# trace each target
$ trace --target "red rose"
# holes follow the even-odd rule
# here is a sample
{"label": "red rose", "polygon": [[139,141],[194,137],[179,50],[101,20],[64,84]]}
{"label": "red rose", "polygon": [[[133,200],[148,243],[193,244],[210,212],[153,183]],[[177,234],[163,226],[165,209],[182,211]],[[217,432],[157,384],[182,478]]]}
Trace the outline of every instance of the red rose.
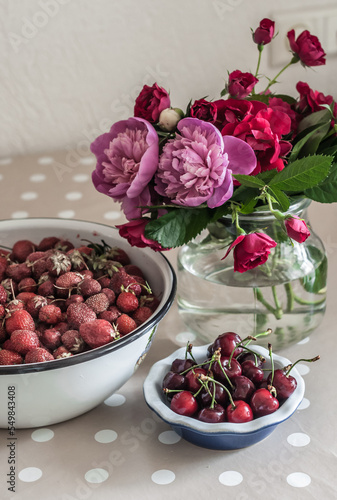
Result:
{"label": "red rose", "polygon": [[281,170],[284,168],[284,163],[281,157],[285,157],[291,149],[291,144],[287,141],[281,139],[282,135],[286,135],[290,132],[291,120],[285,113],[269,108],[261,109],[255,116],[247,115],[239,124],[227,124],[221,131],[222,135],[233,135],[247,142],[253,149],[257,157],[257,166],[251,175],[255,175],[263,171],[274,169]]}
{"label": "red rose", "polygon": [[269,99],[269,101],[268,106],[273,109],[279,111],[280,111],[288,115],[291,120],[291,129],[292,133],[297,131],[298,123],[301,117],[300,114],[295,111],[288,102],[284,101],[281,98],[273,97]]}
{"label": "red rose", "polygon": [[225,125],[230,124],[236,125],[243,120],[246,116],[251,115],[255,116],[257,112],[267,107],[265,103],[258,101],[249,101],[237,99],[221,99],[213,102],[217,109],[217,118],[215,124],[221,131]]}
{"label": "red rose", "polygon": [[284,221],[287,233],[289,237],[299,243],[303,243],[310,235],[310,233],[305,222],[298,217],[289,217]]}
{"label": "red rose", "polygon": [[127,239],[131,246],[135,246],[140,248],[149,247],[155,251],[159,251],[168,250],[167,248],[163,248],[157,241],[146,238],[144,234],[145,228],[148,223],[151,219],[140,219],[136,220],[133,220],[127,223],[120,225],[115,225],[119,230],[119,234],[123,237]]}
{"label": "red rose", "polygon": [[261,45],[261,44],[265,45],[270,43],[274,35],[275,23],[266,17],[265,19],[261,20],[259,27],[257,28],[253,34],[253,39],[256,44]]}
{"label": "red rose", "polygon": [[267,261],[271,248],[275,247],[277,244],[274,240],[264,233],[252,233],[238,236],[234,242],[230,246],[222,260],[227,257],[230,251],[234,248],[233,257],[234,255],[234,270],[242,273],[254,268],[265,263]]}
{"label": "red rose", "polygon": [[297,56],[301,61],[303,65],[308,66],[315,66],[324,65],[326,61],[325,58],[326,54],[322,48],[320,43],[317,37],[310,34],[308,30],[303,31],[295,41],[295,31],[291,29],[287,34],[291,49],[295,56]]}
{"label": "red rose", "polygon": [[302,112],[308,111],[310,113],[325,109],[323,105],[327,104],[330,106],[333,102],[333,97],[330,95],[325,96],[323,93],[316,91],[312,90],[307,83],[301,81],[297,83],[296,88],[300,95],[300,99],[298,105],[299,110]]}
{"label": "red rose", "polygon": [[143,118],[151,123],[158,123],[160,113],[165,109],[170,107],[170,99],[168,94],[166,90],[158,86],[156,82],[150,87],[145,85],[136,100],[134,110],[134,116],[139,118]]}
{"label": "red rose", "polygon": [[235,98],[240,99],[247,97],[251,92],[255,86],[258,82],[258,79],[252,74],[248,72],[243,74],[240,70],[236,70],[229,74],[228,91],[231,97]]}
{"label": "red rose", "polygon": [[195,101],[191,108],[190,116],[208,122],[214,123],[216,119],[217,115],[217,108],[215,103],[206,101],[205,99],[200,99]]}

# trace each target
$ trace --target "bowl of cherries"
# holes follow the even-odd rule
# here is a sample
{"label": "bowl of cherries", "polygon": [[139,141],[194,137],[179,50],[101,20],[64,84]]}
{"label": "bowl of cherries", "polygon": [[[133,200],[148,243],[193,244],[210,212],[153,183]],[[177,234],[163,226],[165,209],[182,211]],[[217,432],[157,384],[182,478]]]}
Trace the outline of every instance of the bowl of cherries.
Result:
{"label": "bowl of cherries", "polygon": [[[235,332],[227,332],[218,336],[213,343],[205,346],[193,346],[189,343],[186,348],[181,348],[153,365],[144,383],[144,395],[147,405],[176,432],[186,440],[196,445],[210,449],[227,450],[243,448],[254,444],[265,438],[280,424],[292,416],[303,399],[305,387],[304,381],[295,366],[298,361],[315,361],[320,357],[292,362],[287,359],[273,353],[271,344],[268,349],[255,345],[257,336],[242,339]],[[267,335],[270,330],[259,335]]]}

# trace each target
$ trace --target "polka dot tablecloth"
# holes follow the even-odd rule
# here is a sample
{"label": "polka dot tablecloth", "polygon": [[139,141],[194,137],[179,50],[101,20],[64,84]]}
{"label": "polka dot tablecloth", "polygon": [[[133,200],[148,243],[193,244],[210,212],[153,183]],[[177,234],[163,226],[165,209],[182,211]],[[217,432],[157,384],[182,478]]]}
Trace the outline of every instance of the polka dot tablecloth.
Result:
{"label": "polka dot tablecloth", "polygon": [[[0,487],[1,499],[96,500],[135,498],[139,500],[177,498],[251,500],[266,498],[294,500],[319,499],[330,500],[337,499],[337,417],[335,342],[337,338],[335,304],[337,295],[334,287],[337,274],[337,260],[336,207],[313,204],[310,208],[310,218],[325,243],[329,260],[329,286],[327,314],[320,328],[309,337],[280,353],[292,360],[312,357],[320,353],[321,360],[312,366],[302,362],[297,366],[306,383],[305,399],[291,419],[280,426],[265,440],[247,449],[228,452],[215,451],[199,448],[183,440],[148,409],[143,399],[142,386],[151,364],[195,338],[185,330],[180,322],[175,303],[161,323],[148,355],[134,376],[116,393],[95,409],[73,420],[48,427],[20,430],[16,431],[15,493],[10,490],[11,482],[9,458],[10,451],[7,429],[0,429]],[[93,157],[81,157],[68,151],[34,156],[0,159],[1,219],[10,219],[42,216],[86,220],[114,225],[125,221],[118,205],[96,191],[91,182],[91,173],[95,165]],[[166,254],[175,266],[176,251]]]}

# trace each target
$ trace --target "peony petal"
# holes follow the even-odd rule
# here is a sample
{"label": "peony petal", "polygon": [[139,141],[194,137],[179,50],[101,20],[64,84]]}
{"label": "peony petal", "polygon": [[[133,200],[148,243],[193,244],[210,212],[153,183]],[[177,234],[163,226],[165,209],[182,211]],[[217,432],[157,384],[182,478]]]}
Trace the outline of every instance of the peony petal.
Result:
{"label": "peony petal", "polygon": [[224,150],[228,155],[229,163],[228,167],[232,172],[234,174],[243,174],[248,175],[255,169],[257,161],[255,154],[253,150],[247,143],[240,139],[236,137],[230,136],[223,136],[224,146]]}
{"label": "peony petal", "polygon": [[215,188],[213,194],[206,203],[210,208],[215,208],[220,206],[232,197],[233,191],[233,179],[230,171],[226,170],[225,178],[223,182],[219,187]]}

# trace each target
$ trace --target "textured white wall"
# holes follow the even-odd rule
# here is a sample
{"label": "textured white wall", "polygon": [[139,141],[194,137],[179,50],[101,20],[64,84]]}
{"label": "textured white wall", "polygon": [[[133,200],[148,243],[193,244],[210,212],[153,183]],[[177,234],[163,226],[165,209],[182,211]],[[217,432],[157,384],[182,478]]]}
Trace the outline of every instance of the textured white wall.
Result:
{"label": "textured white wall", "polygon": [[[152,84],[155,80],[170,91],[173,106],[185,107],[190,98],[195,99],[206,95],[217,99],[228,70],[255,71],[257,50],[251,40],[250,27],[255,28],[263,17],[272,17],[277,22],[278,9],[298,9],[322,6],[321,0],[283,0],[281,7],[279,0],[71,0],[0,0],[0,156],[68,148],[84,154],[91,139],[115,121],[132,115],[133,101],[144,83]],[[305,70],[299,65],[292,67],[282,79],[281,90],[293,93],[295,83],[299,80],[308,81],[311,86],[325,93],[336,94],[336,58],[330,58],[326,67]],[[261,69],[273,77],[279,68],[268,69],[268,57],[265,57]]]}

